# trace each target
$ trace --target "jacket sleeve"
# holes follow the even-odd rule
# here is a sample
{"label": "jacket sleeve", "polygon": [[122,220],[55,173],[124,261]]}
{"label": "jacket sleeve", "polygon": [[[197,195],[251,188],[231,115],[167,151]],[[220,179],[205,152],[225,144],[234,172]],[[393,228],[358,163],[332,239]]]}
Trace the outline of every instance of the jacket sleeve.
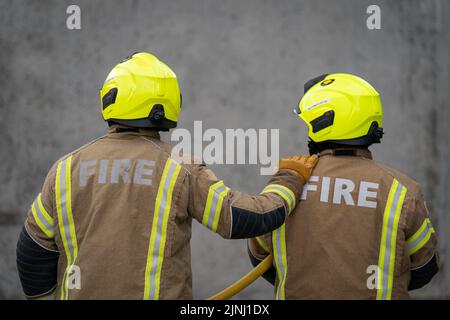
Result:
{"label": "jacket sleeve", "polygon": [[235,239],[256,237],[270,232],[283,224],[287,215],[294,209],[299,199],[304,182],[301,177],[289,170],[279,170],[270,180],[268,184],[259,195],[249,195],[238,191],[230,190],[223,181],[218,179],[205,164],[191,166],[189,178],[189,201],[188,210],[191,216],[208,228],[225,238]]}
{"label": "jacket sleeve", "polygon": [[[271,233],[268,234],[248,239],[248,253],[251,263],[255,267],[263,260],[272,252],[271,237]],[[272,264],[272,267],[262,275],[263,278],[273,285],[275,284],[276,276],[276,269]]]}
{"label": "jacket sleeve", "polygon": [[54,290],[56,286],[57,264],[59,255],[57,247],[54,240],[55,226],[54,193],[53,187],[55,175],[53,168],[46,177],[42,190],[35,199],[31,205],[25,223],[18,240],[16,250],[16,259],[19,275],[25,295],[29,298],[35,298],[47,295]]}
{"label": "jacket sleeve", "polygon": [[432,225],[427,207],[421,192],[419,190],[412,201],[412,209],[409,213],[407,221],[406,236],[406,251],[410,258],[411,272],[411,277],[409,286],[409,290],[420,288],[429,283],[439,269],[438,265],[439,259],[437,248],[437,240],[435,234],[435,230]]}

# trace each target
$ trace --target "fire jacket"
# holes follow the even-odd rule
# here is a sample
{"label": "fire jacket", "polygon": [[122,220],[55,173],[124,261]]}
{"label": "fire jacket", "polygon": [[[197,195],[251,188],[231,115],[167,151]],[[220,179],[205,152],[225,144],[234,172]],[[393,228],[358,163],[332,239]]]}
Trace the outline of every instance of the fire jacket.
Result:
{"label": "fire jacket", "polygon": [[310,179],[303,189],[301,200],[287,220],[279,229],[266,235],[249,240],[249,251],[252,262],[256,264],[270,253],[274,256],[273,268],[265,274],[266,279],[275,283],[275,299],[409,299],[409,290],[418,288],[428,283],[438,270],[438,258],[435,231],[431,223],[427,208],[418,184],[403,174],[373,160],[368,149],[324,150]]}
{"label": "fire jacket", "polygon": [[161,141],[156,131],[127,129],[115,126],[104,136],[63,157],[57,161],[47,175],[42,190],[32,204],[17,246],[17,264],[25,294],[29,297],[38,297],[52,292],[60,299],[169,299],[192,298],[190,251],[191,223],[193,218],[214,232],[227,239],[247,238],[265,234],[279,227],[298,202],[303,183],[301,178],[288,170],[280,170],[270,180],[265,193],[254,196],[231,190],[203,164],[190,163],[174,160],[171,156],[172,146]]}

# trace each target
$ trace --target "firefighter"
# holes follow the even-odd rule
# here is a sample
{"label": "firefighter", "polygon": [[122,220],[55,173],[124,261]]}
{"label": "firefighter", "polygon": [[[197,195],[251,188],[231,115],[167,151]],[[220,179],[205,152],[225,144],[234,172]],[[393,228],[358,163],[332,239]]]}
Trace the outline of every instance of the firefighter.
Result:
{"label": "firefighter", "polygon": [[372,143],[379,143],[383,133],[382,125],[383,115],[379,94],[369,83],[359,77],[349,74],[336,73],[320,76],[307,82],[304,87],[304,93],[296,112],[309,128],[309,153],[319,155],[319,161],[302,192],[301,201],[281,227],[272,233],[249,240],[249,254],[254,266],[271,252],[274,256],[273,267],[263,276],[275,286],[275,299],[409,299],[409,291],[422,287],[438,272],[438,258],[435,233],[419,185],[409,177],[372,159],[372,155],[368,148]]}
{"label": "firefighter", "polygon": [[131,55],[112,69],[100,91],[103,117],[109,125],[109,133],[60,158],[49,171],[41,191],[32,204],[17,244],[17,266],[25,295],[30,298],[54,296],[59,299],[192,299],[190,244],[192,218],[226,239],[247,238],[265,234],[279,227],[298,202],[301,190],[318,158],[299,156],[281,159],[278,172],[271,177],[264,193],[254,196],[231,190],[204,164],[197,164],[193,161],[175,161],[171,156],[172,146],[161,141],[158,131],[166,131],[176,126],[181,107],[181,97],[176,75],[168,66],[151,54],[142,52]]}

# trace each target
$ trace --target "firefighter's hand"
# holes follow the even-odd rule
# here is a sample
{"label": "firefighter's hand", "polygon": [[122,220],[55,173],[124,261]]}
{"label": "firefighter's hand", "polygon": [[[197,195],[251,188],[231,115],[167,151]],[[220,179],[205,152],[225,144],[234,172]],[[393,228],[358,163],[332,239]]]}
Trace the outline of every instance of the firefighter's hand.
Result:
{"label": "firefighter's hand", "polygon": [[317,163],[319,158],[315,155],[310,156],[306,156],[298,155],[299,156],[294,156],[282,158],[279,163],[279,169],[288,169],[294,171],[302,177],[305,182],[309,180],[313,170]]}

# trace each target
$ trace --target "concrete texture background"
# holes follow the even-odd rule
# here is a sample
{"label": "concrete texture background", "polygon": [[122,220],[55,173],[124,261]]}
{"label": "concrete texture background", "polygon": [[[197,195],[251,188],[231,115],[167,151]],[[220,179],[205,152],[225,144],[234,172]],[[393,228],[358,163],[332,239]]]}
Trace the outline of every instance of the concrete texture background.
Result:
{"label": "concrete texture background", "polygon": [[[438,232],[442,269],[431,285],[413,295],[419,298],[450,298],[450,193],[450,130],[449,82],[450,2],[443,0],[370,1],[366,0],[250,1],[229,0],[201,1],[55,1],[0,0],[0,149],[1,155],[0,178],[2,182],[0,197],[0,298],[23,298],[15,266],[15,244],[28,207],[38,192],[52,163],[62,155],[104,133],[105,127],[100,115],[98,91],[110,68],[130,53],[141,50],[153,52],[173,67],[179,78],[183,94],[183,109],[179,125],[192,130],[194,120],[203,120],[203,128],[280,128],[281,155],[306,152],[306,128],[290,113],[302,93],[303,82],[317,75],[332,72],[348,72],[360,75],[373,84],[381,94],[385,113],[385,136],[382,144],[372,147],[376,158],[410,175],[422,185]],[[192,245],[195,298],[201,299],[223,288],[250,268],[244,241],[225,241],[194,223]],[[258,193],[268,177],[259,176],[259,166],[217,165],[211,168],[231,187],[251,193]],[[259,280],[237,298],[272,298],[272,288],[263,280]],[[75,3],[82,9],[82,30],[66,30],[66,7]],[[382,29],[373,31],[366,29],[366,9],[371,3],[381,6]]]}

